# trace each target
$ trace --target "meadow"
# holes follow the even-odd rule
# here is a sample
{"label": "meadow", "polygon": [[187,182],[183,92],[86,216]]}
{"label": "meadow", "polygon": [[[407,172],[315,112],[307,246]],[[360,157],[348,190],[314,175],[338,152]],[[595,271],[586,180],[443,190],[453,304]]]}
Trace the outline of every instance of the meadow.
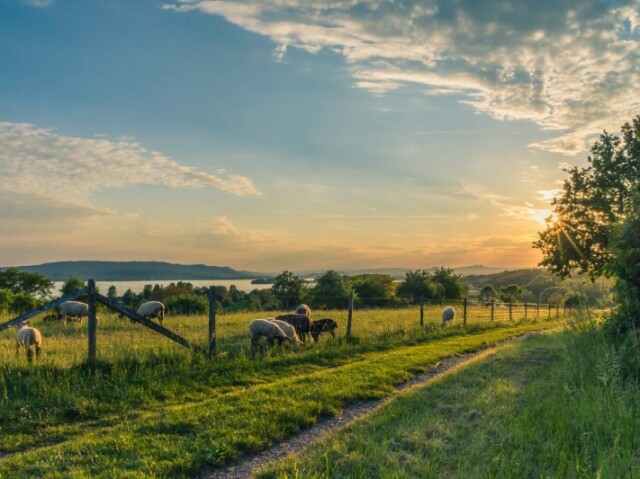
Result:
{"label": "meadow", "polygon": [[[438,326],[441,307],[425,307],[425,326],[420,328],[418,308],[354,311],[352,338],[345,339],[346,311],[317,312],[318,317],[333,317],[339,323],[338,338],[321,337],[320,343],[252,350],[246,328],[251,319],[269,316],[275,313],[241,313],[218,316],[218,354],[212,359],[174,343],[137,324],[102,312],[98,330],[98,360],[94,368],[86,367],[86,324],[70,323],[67,327],[31,320],[45,336],[44,353],[38,361],[29,365],[24,355],[16,356],[13,327],[0,336],[0,433],[0,477],[185,477],[206,466],[223,464],[249,451],[256,451],[316,421],[320,416],[334,414],[347,404],[388,395],[395,385],[449,356],[474,351],[530,331],[544,330],[557,325],[555,318],[505,321],[469,318],[465,328],[459,320],[444,330]],[[196,344],[205,345],[207,318],[203,316],[167,316],[164,325]]]}
{"label": "meadow", "polygon": [[373,477],[422,478],[456,477],[473,478],[557,477],[562,478],[600,477],[605,478],[640,477],[640,439],[636,433],[640,424],[640,392],[637,382],[622,379],[619,357],[593,321],[558,333],[529,336],[523,341],[515,342],[440,378],[406,392],[368,417],[346,428],[308,449],[302,457],[293,457],[268,466],[255,476],[261,479],[308,478],[369,478]]}

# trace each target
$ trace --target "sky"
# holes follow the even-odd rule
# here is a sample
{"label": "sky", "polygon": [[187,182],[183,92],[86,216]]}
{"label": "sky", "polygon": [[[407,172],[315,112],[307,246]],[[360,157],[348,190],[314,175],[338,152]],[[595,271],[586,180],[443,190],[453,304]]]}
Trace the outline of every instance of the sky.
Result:
{"label": "sky", "polygon": [[602,131],[614,132],[640,112],[640,0],[385,0],[160,0],[0,0],[0,267],[66,260],[148,260],[205,264],[267,272],[394,267],[416,269],[443,266],[535,267],[542,257],[532,245],[551,210],[550,202],[566,175],[562,168],[586,164],[590,146]]}

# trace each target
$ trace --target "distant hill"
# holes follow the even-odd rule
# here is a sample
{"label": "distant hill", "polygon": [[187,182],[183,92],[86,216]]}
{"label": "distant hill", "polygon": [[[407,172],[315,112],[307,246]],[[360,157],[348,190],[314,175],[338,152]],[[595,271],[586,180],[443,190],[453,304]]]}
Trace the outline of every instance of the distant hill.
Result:
{"label": "distant hill", "polygon": [[[338,269],[339,273],[350,276],[366,274],[386,274],[398,279],[405,279],[407,271],[413,271],[420,268],[369,268],[367,269]],[[469,266],[452,268],[456,274],[465,276],[472,275],[488,275],[506,271],[513,268],[488,267],[483,265],[473,265]],[[317,277],[324,273],[324,271],[320,272],[316,271],[302,271],[295,274],[301,277]],[[425,268],[428,271],[437,270],[437,267]]]}
{"label": "distant hill", "polygon": [[503,271],[499,273],[492,274],[472,275],[468,275],[463,277],[464,282],[479,289],[487,284],[491,284],[496,289],[512,284],[516,284],[523,286],[540,276],[549,275],[549,274],[546,270],[539,268],[533,268],[529,269],[521,269],[509,271]]}
{"label": "distant hill", "polygon": [[228,267],[210,266],[201,264],[191,265],[174,264],[165,262],[111,261],[62,261],[26,266],[19,266],[19,270],[39,273],[53,281],[65,281],[70,276],[75,276],[85,280],[90,278],[100,281],[172,280],[221,279],[250,279],[265,276],[265,273],[256,273],[245,271],[238,271]]}

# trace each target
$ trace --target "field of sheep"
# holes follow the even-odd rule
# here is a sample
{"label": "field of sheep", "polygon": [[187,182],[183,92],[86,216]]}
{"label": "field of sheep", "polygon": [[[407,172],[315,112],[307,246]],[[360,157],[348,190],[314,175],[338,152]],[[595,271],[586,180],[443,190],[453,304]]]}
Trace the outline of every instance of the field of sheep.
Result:
{"label": "field of sheep", "polygon": [[[346,311],[315,312],[314,318],[331,317],[339,323],[337,339],[322,335],[318,344],[252,349],[247,327],[252,319],[280,314],[272,312],[219,315],[217,319],[217,354],[211,361],[202,353],[191,351],[139,325],[102,311],[97,336],[98,362],[92,370],[85,365],[87,353],[86,321],[81,325],[71,322],[65,327],[33,318],[31,324],[39,328],[44,338],[43,355],[32,364],[15,351],[15,327],[0,333],[0,477],[68,476],[79,477],[187,477],[207,466],[222,464],[249,451],[256,451],[315,422],[322,415],[333,415],[345,405],[371,398],[385,397],[397,383],[451,355],[477,350],[526,332],[557,327],[559,318],[541,313],[539,318],[529,310],[527,320],[513,312],[513,321],[495,315],[492,322],[486,307],[468,310],[467,328],[463,328],[461,313],[449,328],[439,328],[441,306],[428,306],[424,312],[424,327],[419,327],[419,308],[353,311],[352,338],[345,339]],[[166,316],[164,325],[197,345],[206,345],[207,318],[203,316]]]}

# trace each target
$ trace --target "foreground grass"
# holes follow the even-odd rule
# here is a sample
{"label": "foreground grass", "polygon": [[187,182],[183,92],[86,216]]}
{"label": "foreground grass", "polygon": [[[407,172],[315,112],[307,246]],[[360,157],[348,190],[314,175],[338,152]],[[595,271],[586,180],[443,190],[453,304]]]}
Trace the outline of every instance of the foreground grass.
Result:
{"label": "foreground grass", "polygon": [[[253,359],[242,356],[207,363],[201,356],[158,357],[156,364],[105,365],[93,373],[77,368],[73,374],[45,367],[39,372],[22,370],[21,375],[5,369],[4,388],[7,406],[3,420],[2,452],[9,453],[0,460],[0,477],[181,477],[208,465],[221,464],[246,452],[258,450],[316,421],[320,415],[333,414],[346,404],[390,394],[393,385],[451,355],[477,350],[526,332],[550,328],[554,323],[529,322],[483,330],[479,329],[466,335],[452,328],[439,338],[425,330],[410,334],[402,332],[359,342],[327,341],[315,347],[289,352],[269,352]],[[51,393],[57,391],[52,385],[61,382],[79,391],[71,409],[56,406]],[[16,407],[21,402],[18,391],[29,400]],[[72,400],[64,393],[59,400]],[[155,366],[162,372],[155,375]]]}
{"label": "foreground grass", "polygon": [[457,477],[472,478],[503,477],[507,478],[534,477],[546,478],[597,477],[607,478],[640,477],[640,438],[636,433],[640,424],[640,391],[636,383],[626,384],[621,380],[616,355],[602,339],[597,328],[590,326],[579,331],[531,337],[501,350],[483,362],[478,362],[397,399],[369,418],[332,437],[299,459],[289,459],[259,474],[259,478],[402,478]]}

